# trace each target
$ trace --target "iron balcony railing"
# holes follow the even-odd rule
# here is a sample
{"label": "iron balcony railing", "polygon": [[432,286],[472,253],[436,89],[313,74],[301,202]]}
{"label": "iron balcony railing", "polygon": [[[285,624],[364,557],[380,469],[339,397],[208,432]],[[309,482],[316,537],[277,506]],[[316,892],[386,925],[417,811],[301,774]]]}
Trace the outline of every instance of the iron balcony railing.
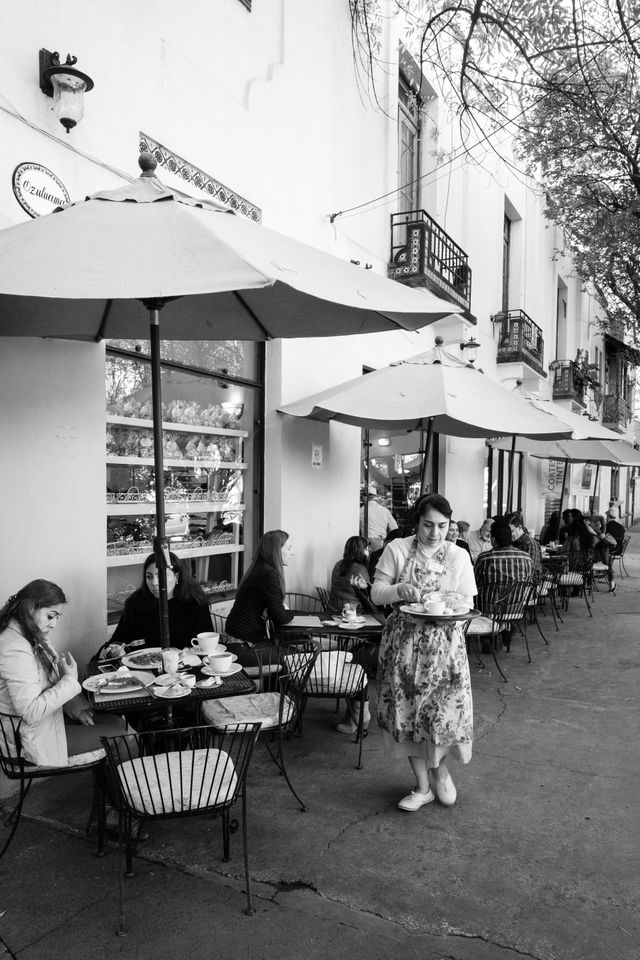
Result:
{"label": "iron balcony railing", "polygon": [[522,310],[513,310],[495,314],[492,318],[493,323],[499,326],[497,359],[498,363],[513,362],[524,362],[541,375],[546,376],[543,365],[544,361],[544,342],[541,328]]}
{"label": "iron balcony railing", "polygon": [[470,311],[472,271],[469,266],[467,255],[425,210],[391,214],[391,258],[387,272],[389,277],[400,281],[425,280],[435,292],[449,297]]}
{"label": "iron balcony railing", "polygon": [[631,415],[630,407],[625,399],[614,394],[606,394],[603,399],[603,413],[602,420],[603,424],[611,429],[619,431],[627,428]]}
{"label": "iron balcony railing", "polygon": [[578,370],[576,363],[570,360],[560,360],[550,364],[550,369],[553,373],[553,399],[571,399],[586,407],[585,394],[585,385],[583,376]]}

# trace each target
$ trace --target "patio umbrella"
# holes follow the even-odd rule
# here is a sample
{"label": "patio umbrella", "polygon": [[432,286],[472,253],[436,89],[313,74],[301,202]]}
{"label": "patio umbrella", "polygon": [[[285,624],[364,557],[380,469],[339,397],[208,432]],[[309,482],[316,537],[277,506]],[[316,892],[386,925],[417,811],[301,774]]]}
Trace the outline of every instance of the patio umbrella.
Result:
{"label": "patio umbrella", "polygon": [[547,414],[537,410],[523,398],[519,398],[498,383],[485,376],[471,364],[459,359],[442,348],[442,338],[437,337],[435,348],[422,354],[358,377],[280,408],[281,413],[323,421],[331,420],[362,427],[386,430],[397,428],[412,429],[431,429],[436,432],[459,437],[482,438],[515,434],[550,439],[571,436],[571,429]]}
{"label": "patio umbrella", "polygon": [[[619,435],[584,416],[579,416],[566,408],[550,400],[541,398],[530,393],[523,388],[522,381],[518,380],[517,385],[513,392],[518,396],[524,398],[534,408],[548,414],[566,425],[571,431],[570,437],[575,440],[596,439],[608,440],[615,442],[619,440]],[[509,512],[512,508],[515,452],[521,452],[513,435],[509,451],[507,507]]]}
{"label": "patio umbrella", "polygon": [[[600,430],[609,434],[616,439],[612,440],[596,439],[566,439],[555,441],[542,441],[529,438],[516,438],[515,451],[543,459],[554,459],[564,461],[565,466],[561,491],[560,505],[558,513],[561,514],[568,467],[568,463],[596,463],[596,479],[594,485],[594,492],[597,485],[600,466],[640,466],[640,452],[626,443],[616,433],[594,423],[594,427],[600,426]],[[512,440],[502,439],[491,443],[494,449],[513,451]]]}
{"label": "patio umbrella", "polygon": [[140,158],[142,174],[134,183],[95,195],[40,218],[0,231],[0,336],[99,340],[103,338],[151,338],[157,536],[154,543],[159,572],[162,645],[169,645],[166,569],[169,543],[164,534],[164,516],[160,365],[160,314],[165,339],[187,340],[228,339],[265,340],[281,337],[310,337],[355,334],[398,329],[413,330],[461,309],[424,291],[408,288],[232,214],[227,208],[167,188],[155,177],[156,160],[147,153]]}

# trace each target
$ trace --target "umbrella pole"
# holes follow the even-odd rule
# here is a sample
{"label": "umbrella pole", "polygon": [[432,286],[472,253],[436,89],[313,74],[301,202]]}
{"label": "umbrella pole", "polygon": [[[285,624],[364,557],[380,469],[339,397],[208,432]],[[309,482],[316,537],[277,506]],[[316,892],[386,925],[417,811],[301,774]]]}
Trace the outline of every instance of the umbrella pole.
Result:
{"label": "umbrella pole", "polygon": [[559,531],[562,523],[562,509],[564,497],[564,493],[569,463],[568,459],[566,459],[565,462],[560,497],[560,501],[558,511],[558,529]]}
{"label": "umbrella pole", "polygon": [[169,541],[165,534],[164,474],[162,416],[160,346],[160,309],[162,301],[144,302],[149,311],[151,355],[154,460],[156,512],[156,535],[153,542],[158,575],[160,632],[161,647],[165,648],[170,646],[170,641],[167,584],[167,569],[171,564],[169,554]]}
{"label": "umbrella pole", "polygon": [[364,468],[364,491],[363,514],[363,520],[361,534],[368,542],[369,536],[369,514],[368,505],[370,470],[370,432],[368,427],[364,429],[364,445],[365,449]]}
{"label": "umbrella pole", "polygon": [[433,418],[429,418],[428,422],[426,439],[424,449],[420,486],[420,496],[424,495],[425,491],[427,468],[429,462],[433,433]]}
{"label": "umbrella pole", "polygon": [[595,501],[598,492],[600,464],[599,460],[596,464],[596,472],[594,482],[593,494],[590,500],[590,505],[589,512],[591,516],[594,513]]}
{"label": "umbrella pole", "polygon": [[515,433],[512,438],[511,448],[509,452],[508,471],[507,513],[511,512],[513,508],[514,465],[515,459],[516,436]]}

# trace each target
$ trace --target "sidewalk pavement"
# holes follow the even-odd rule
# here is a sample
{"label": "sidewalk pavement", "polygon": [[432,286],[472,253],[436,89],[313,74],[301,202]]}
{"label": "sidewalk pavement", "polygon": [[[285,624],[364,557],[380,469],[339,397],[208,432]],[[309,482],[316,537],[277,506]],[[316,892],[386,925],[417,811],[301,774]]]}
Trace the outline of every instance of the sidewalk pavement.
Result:
{"label": "sidewalk pavement", "polygon": [[451,765],[459,799],[452,809],[434,803],[413,814],[398,812],[396,803],[413,786],[407,763],[384,761],[380,734],[373,723],[364,748],[365,770],[355,770],[356,745],[332,730],[337,718],[331,701],[309,701],[303,737],[286,744],[290,776],[311,810],[303,815],[259,743],[249,776],[249,841],[256,916],[245,916],[241,836],[232,835],[232,861],[222,864],[220,822],[203,818],[150,824],[151,839],[142,845],[134,879],[126,881],[128,935],[117,938],[117,860],[115,843],[100,860],[82,831],[88,805],[75,777],[35,784],[26,804],[27,816],[0,867],[0,957],[34,960],[206,958],[269,960],[394,960],[640,960],[638,691],[640,687],[640,535],[634,534],[626,557],[631,577],[618,581],[617,595],[597,592],[591,619],[582,599],[574,598],[557,634],[550,616],[541,618],[549,647],[530,629],[533,664],[527,664],[523,643],[515,637],[510,654],[501,654],[510,682],[503,684],[488,656],[484,670],[471,661],[475,709],[474,758],[469,766]]}

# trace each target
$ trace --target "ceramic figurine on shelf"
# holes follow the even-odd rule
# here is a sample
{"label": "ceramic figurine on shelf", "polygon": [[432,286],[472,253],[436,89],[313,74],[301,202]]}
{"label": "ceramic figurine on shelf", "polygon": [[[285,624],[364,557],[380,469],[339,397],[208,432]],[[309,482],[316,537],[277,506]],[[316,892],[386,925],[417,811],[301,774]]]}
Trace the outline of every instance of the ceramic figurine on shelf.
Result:
{"label": "ceramic figurine on shelf", "polygon": [[205,459],[209,461],[214,465],[214,469],[217,469],[221,461],[221,456],[220,449],[217,443],[210,441],[206,448],[206,455]]}
{"label": "ceramic figurine on shelf", "polygon": [[185,451],[185,455],[187,459],[193,460],[197,460],[199,456],[198,451],[197,443],[198,437],[194,435],[187,443]]}
{"label": "ceramic figurine on shelf", "polygon": [[167,444],[166,450],[168,459],[172,459],[177,460],[182,459],[182,451],[177,442],[175,435],[170,435]]}
{"label": "ceramic figurine on shelf", "polygon": [[220,450],[221,456],[223,461],[228,462],[234,461],[235,457],[235,449],[231,443],[228,439],[223,439],[220,444]]}
{"label": "ceramic figurine on shelf", "polygon": [[140,436],[139,447],[140,445],[140,456],[149,458],[153,456],[153,438],[147,433]]}
{"label": "ceramic figurine on shelf", "polygon": [[196,423],[199,406],[194,403],[187,403],[182,412],[182,422],[190,424],[194,424]]}
{"label": "ceramic figurine on shelf", "polygon": [[203,460],[207,460],[207,446],[201,437],[197,446],[198,459]]}

